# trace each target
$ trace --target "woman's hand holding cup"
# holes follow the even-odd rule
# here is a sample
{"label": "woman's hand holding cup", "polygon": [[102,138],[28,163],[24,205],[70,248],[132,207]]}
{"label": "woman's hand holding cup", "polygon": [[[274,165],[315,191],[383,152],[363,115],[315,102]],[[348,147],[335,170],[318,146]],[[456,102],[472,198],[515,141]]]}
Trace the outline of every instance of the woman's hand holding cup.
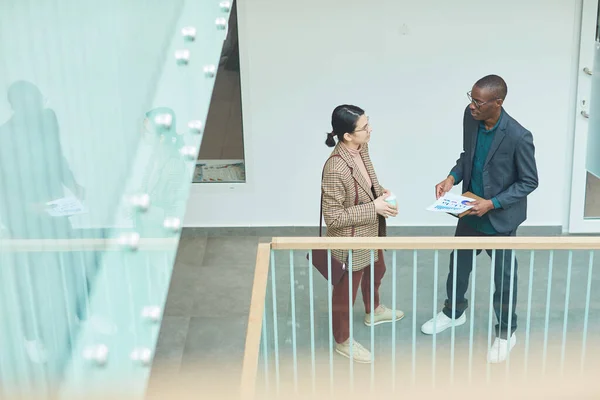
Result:
{"label": "woman's hand holding cup", "polygon": [[374,200],[375,207],[377,214],[378,214],[386,218],[391,216],[394,217],[398,215],[396,197],[389,191],[385,190],[383,195]]}

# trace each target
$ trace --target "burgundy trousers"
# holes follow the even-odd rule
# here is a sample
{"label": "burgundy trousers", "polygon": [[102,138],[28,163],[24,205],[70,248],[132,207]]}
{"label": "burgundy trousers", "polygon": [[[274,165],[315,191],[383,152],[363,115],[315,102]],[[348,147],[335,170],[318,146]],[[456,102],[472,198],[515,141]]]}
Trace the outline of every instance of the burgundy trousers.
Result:
{"label": "burgundy trousers", "polygon": [[[337,343],[343,343],[350,337],[349,326],[349,321],[351,314],[349,304],[349,273],[346,273],[338,284],[333,287],[332,302],[332,315],[333,335]],[[366,313],[371,313],[371,268],[374,268],[374,299],[373,310],[379,306],[379,288],[386,269],[384,258],[382,249],[378,251],[379,256],[374,265],[370,265],[362,270],[352,272],[352,306],[356,299],[359,284],[361,285],[362,295]]]}

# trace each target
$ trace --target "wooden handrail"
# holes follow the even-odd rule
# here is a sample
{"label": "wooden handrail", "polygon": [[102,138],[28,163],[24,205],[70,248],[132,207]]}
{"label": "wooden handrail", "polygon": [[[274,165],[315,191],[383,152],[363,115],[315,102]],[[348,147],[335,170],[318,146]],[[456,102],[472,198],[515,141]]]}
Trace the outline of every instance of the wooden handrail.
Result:
{"label": "wooden handrail", "polygon": [[241,389],[241,400],[248,400],[254,398],[261,337],[269,268],[271,247],[269,243],[260,243],[258,247],[250,307],[244,352],[242,373],[240,391]]}
{"label": "wooden handrail", "polygon": [[539,237],[502,237],[498,236],[490,237],[458,237],[448,236],[446,237],[350,237],[276,237],[272,239],[272,248],[278,250],[302,250],[325,249],[360,250],[376,250],[380,249],[397,250],[421,250],[503,249],[526,250],[600,250],[600,236],[561,236]]}
{"label": "wooden handrail", "polygon": [[[80,251],[119,251],[127,248],[127,244],[123,243],[122,239],[114,238],[108,239],[0,239],[0,252],[57,252]],[[175,250],[178,244],[178,237],[170,237],[168,238],[140,238],[137,242],[135,249],[139,251],[162,251]]]}

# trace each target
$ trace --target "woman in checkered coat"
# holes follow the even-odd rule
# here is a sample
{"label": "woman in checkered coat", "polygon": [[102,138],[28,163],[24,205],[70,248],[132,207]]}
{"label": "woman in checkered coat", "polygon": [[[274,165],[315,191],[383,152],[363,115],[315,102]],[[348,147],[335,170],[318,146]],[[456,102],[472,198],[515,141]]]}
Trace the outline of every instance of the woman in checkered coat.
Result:
{"label": "woman in checkered coat", "polygon": [[[332,132],[327,135],[326,145],[335,148],[325,164],[322,183],[323,201],[323,214],[327,228],[327,236],[340,237],[369,237],[386,236],[386,218],[397,215],[397,209],[384,201],[390,193],[380,185],[368,152],[368,145],[372,130],[364,110],[354,105],[340,105],[334,109],[332,116]],[[374,254],[374,297],[373,312],[371,312],[371,254],[370,250],[354,250],[352,254],[352,281],[353,305],[360,284],[366,313],[364,321],[365,325],[370,326],[402,319],[405,313],[397,311],[395,316],[390,309],[379,303],[379,288],[386,269],[382,250]],[[333,287],[332,310],[333,333],[336,343],[336,352],[350,358],[349,321],[351,314],[349,308],[349,277],[346,273],[340,282]],[[354,340],[353,345],[353,359],[357,362],[368,363],[372,360],[370,352]],[[332,256],[348,265],[348,251],[340,250],[332,250]]]}

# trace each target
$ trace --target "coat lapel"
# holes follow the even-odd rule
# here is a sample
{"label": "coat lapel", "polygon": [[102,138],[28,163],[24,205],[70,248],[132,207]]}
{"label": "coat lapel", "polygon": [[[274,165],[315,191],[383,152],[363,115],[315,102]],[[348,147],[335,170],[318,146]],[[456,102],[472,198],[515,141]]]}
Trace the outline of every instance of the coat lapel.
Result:
{"label": "coat lapel", "polygon": [[[345,148],[342,144],[338,144],[338,153],[344,160],[352,170],[352,177],[356,180],[359,185],[367,194],[371,199],[375,199],[374,198],[372,191],[364,177],[360,171],[353,158],[349,151],[345,149]],[[372,174],[368,171],[370,175]]]}
{"label": "coat lapel", "polygon": [[494,137],[491,145],[485,162],[484,167],[489,163],[494,154],[498,149],[501,143],[507,134],[505,133],[508,120],[507,115],[506,116],[503,110],[502,120],[499,125],[494,134]]}
{"label": "coat lapel", "polygon": [[471,130],[471,135],[470,152],[469,157],[470,155],[470,161],[469,165],[473,165],[474,157],[477,143],[477,139],[479,131],[479,123],[475,123],[473,128]]}
{"label": "coat lapel", "polygon": [[380,186],[376,183],[378,182],[375,173],[373,166],[369,159],[367,158],[363,155],[363,161],[364,161],[367,172],[369,175],[372,185],[372,187],[368,188],[368,192],[370,196],[373,200],[377,197],[382,195],[382,193],[377,193],[377,188]]}

